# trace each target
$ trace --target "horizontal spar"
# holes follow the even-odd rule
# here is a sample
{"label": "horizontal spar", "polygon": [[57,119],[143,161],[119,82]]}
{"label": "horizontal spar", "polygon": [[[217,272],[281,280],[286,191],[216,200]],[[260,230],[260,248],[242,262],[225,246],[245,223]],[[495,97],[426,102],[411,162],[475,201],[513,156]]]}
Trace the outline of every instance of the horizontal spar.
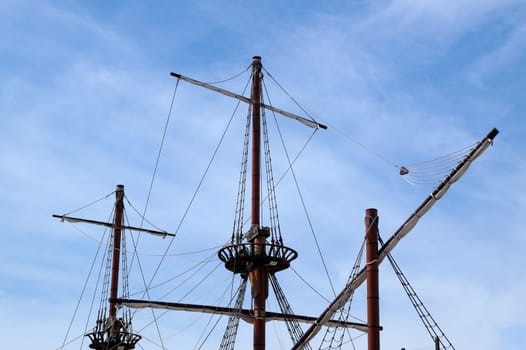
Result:
{"label": "horizontal spar", "polygon": [[[114,300],[117,304],[126,306],[130,308],[152,308],[184,311],[217,314],[229,316],[238,316],[247,323],[252,323],[254,319],[254,314],[253,310],[242,309],[238,309],[226,307],[192,304],[176,303],[172,302],[154,301],[130,299],[122,299],[118,298]],[[266,312],[266,320],[270,321],[274,320],[283,321],[293,319],[305,323],[312,323],[316,321],[316,317],[300,315],[294,315],[271,312]],[[330,327],[340,327],[353,328],[363,332],[367,332],[367,325],[359,323],[336,320],[329,320],[326,325]]]}
{"label": "horizontal spar", "polygon": [[52,215],[52,217],[58,218],[64,221],[75,223],[79,222],[97,225],[111,228],[115,229],[115,228],[119,229],[139,231],[158,236],[165,238],[166,236],[175,237],[175,234],[169,233],[165,231],[159,231],[142,228],[129,226],[124,225],[118,226],[113,223],[99,221],[87,219],[72,217],[64,215]]}
{"label": "horizontal spar", "polygon": [[[255,103],[249,98],[217,87],[182,75],[177,73],[171,72],[170,75],[179,79],[183,80],[192,84],[197,85],[222,94],[227,96],[232,97],[241,101],[250,104]],[[317,122],[283,110],[272,106],[261,103],[260,105],[261,107],[271,111],[293,119],[298,121],[307,126],[312,128],[316,128],[327,129],[327,126],[323,124]]]}

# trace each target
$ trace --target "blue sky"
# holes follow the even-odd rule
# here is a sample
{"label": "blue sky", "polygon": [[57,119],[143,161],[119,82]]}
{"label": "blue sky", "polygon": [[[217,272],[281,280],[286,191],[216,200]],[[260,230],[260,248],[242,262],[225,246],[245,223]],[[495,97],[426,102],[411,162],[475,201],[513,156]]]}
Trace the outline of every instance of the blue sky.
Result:
{"label": "blue sky", "polygon": [[[457,349],[522,349],[526,341],[525,232],[522,219],[526,208],[525,103],[526,71],[526,5],[522,0],[438,1],[434,0],[289,2],[217,1],[97,2],[4,1],[0,3],[0,151],[1,214],[0,323],[5,347],[58,349],[63,341],[102,232],[96,228],[60,223],[50,215],[69,212],[111,192],[117,183],[124,183],[130,200],[139,209],[144,208],[154,164],[175,85],[170,70],[205,81],[217,81],[235,75],[249,65],[253,55],[262,55],[265,68],[320,121],[330,125],[327,131],[318,131],[295,167],[304,200],[336,291],[344,285],[363,236],[364,209],[378,207],[382,237],[388,238],[434,187],[414,186],[401,179],[392,163],[403,165],[427,161],[474,143],[495,126],[501,131],[493,145],[399,245],[393,254],[424,302]],[[236,103],[226,98],[181,82],[178,92],[147,214],[152,222],[169,231],[175,231]],[[233,219],[243,132],[242,112],[234,122],[169,252],[173,255],[221,245],[229,238]],[[301,253],[293,266],[319,293],[330,299],[332,294],[292,179],[289,175],[277,189],[284,241]],[[433,345],[388,265],[380,267],[382,343],[385,348],[432,349]],[[193,348],[210,318],[172,313],[158,321],[167,349]],[[182,298],[190,286],[173,291],[165,300],[227,304],[220,296],[231,276],[213,259],[188,285],[212,271],[191,297]],[[278,275],[295,312],[317,316],[327,304],[289,270]],[[142,236],[139,249],[146,276],[151,276],[168,241]],[[198,254],[168,257],[156,281],[160,282],[212,254],[213,250]],[[289,153],[296,154],[312,133],[300,124],[280,119]],[[112,207],[111,198],[77,213],[88,218],[105,220]],[[277,325],[269,324],[269,340],[273,348],[290,348],[286,335]],[[83,333],[90,301],[82,303],[70,333],[72,339]],[[287,164],[278,138],[272,141],[275,174],[282,174]],[[274,87],[271,96],[275,106],[297,113],[302,112]],[[356,317],[365,319],[363,290],[359,290],[353,303]],[[203,349],[216,348],[225,324],[220,323]],[[223,86],[241,93],[247,75]],[[148,323],[149,311],[138,312],[135,325],[138,330]],[[176,286],[175,282],[151,291],[156,298]],[[148,327],[143,335],[158,344],[155,328]],[[356,348],[364,349],[364,336],[356,341]],[[140,290],[142,282],[133,282],[132,291]],[[130,211],[131,224],[141,221]],[[147,340],[143,348],[159,348]],[[80,347],[78,340],[64,349]]]}

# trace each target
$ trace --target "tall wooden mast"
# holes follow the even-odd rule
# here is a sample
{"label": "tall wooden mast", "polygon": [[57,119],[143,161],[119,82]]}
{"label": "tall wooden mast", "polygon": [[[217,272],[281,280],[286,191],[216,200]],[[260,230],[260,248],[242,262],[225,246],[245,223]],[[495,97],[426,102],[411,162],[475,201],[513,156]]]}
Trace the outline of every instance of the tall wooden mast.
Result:
{"label": "tall wooden mast", "polygon": [[[260,229],[260,190],[261,176],[260,172],[261,166],[261,113],[260,109],[261,103],[261,81],[262,77],[261,68],[261,57],[255,56],[252,63],[252,88],[251,92],[252,108],[252,184],[251,213],[252,221],[251,232],[257,232],[254,238],[254,249],[255,255],[261,255],[265,254],[265,247],[268,231]],[[266,301],[268,294],[268,270],[264,264],[256,264],[249,272],[252,289],[254,316],[253,331],[254,329],[253,344],[254,350],[265,350],[265,345]]]}
{"label": "tall wooden mast", "polygon": [[[252,82],[250,98],[235,94],[219,88],[173,73],[172,75],[192,83],[238,99],[251,105],[251,130],[247,130],[251,137],[251,225],[249,231],[241,235],[241,231],[236,231],[238,238],[232,240],[231,244],[222,247],[217,254],[224,263],[226,268],[236,274],[247,275],[250,279],[252,299],[253,345],[253,350],[264,350],[266,346],[266,323],[267,319],[266,302],[269,291],[269,276],[290,267],[290,263],[298,256],[296,251],[284,245],[278,225],[270,219],[270,227],[264,226],[261,220],[261,203],[262,143],[267,151],[266,130],[262,113],[264,109],[285,115],[313,128],[326,128],[326,126],[282,110],[264,104],[262,100],[262,78],[263,80],[261,57],[254,55],[252,63]],[[267,153],[265,153],[266,176],[271,166]],[[273,183],[268,190],[273,193]],[[287,316],[289,320],[295,317]]]}
{"label": "tall wooden mast", "polygon": [[252,183],[251,214],[253,227],[258,227],[260,223],[260,190],[261,176],[260,172],[261,168],[261,80],[262,76],[261,69],[261,57],[254,55],[252,65],[252,87],[251,91],[252,109]]}

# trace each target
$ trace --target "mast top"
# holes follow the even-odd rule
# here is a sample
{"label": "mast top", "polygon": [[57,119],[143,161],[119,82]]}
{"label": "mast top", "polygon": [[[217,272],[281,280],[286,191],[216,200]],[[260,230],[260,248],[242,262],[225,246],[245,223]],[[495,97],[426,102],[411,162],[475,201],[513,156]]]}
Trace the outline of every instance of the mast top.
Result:
{"label": "mast top", "polygon": [[260,56],[253,56],[252,66],[253,68],[253,72],[256,73],[257,73],[259,79],[260,78],[262,77],[261,71],[262,67],[261,58]]}
{"label": "mast top", "polygon": [[[229,91],[210,84],[193,79],[171,71],[170,75],[178,79],[181,79],[192,84],[203,87],[227,96],[232,97],[249,104],[253,104],[254,102],[251,97],[246,97]],[[311,128],[316,128],[327,129],[326,125],[317,122],[311,119],[307,119],[303,117],[263,103],[262,101],[259,101],[259,106],[263,108],[293,119],[294,119]],[[252,74],[257,73],[257,78],[262,78],[262,71],[261,56],[253,56],[252,67]]]}

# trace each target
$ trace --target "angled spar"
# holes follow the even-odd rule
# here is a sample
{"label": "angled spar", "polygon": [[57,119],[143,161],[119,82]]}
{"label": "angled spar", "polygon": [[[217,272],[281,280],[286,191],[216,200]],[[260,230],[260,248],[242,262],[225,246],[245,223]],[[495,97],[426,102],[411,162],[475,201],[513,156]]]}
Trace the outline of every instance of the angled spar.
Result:
{"label": "angled spar", "polygon": [[[496,128],[493,128],[477,145],[447,176],[440,184],[408,218],[386,242],[378,253],[378,263],[381,263],[388,253],[390,253],[402,238],[408,234],[416,225],[420,218],[428,212],[431,208],[447,191],[451,185],[459,179],[467,170],[473,161],[479,156],[492,144],[493,140],[499,132]],[[348,300],[356,288],[360,286],[366,279],[366,270],[364,267],[354,279],[349,282],[340,293],[323,312],[304,334],[298,343],[293,346],[292,350],[302,349],[303,346],[308,343],[331,318],[337,310],[341,308]]]}

